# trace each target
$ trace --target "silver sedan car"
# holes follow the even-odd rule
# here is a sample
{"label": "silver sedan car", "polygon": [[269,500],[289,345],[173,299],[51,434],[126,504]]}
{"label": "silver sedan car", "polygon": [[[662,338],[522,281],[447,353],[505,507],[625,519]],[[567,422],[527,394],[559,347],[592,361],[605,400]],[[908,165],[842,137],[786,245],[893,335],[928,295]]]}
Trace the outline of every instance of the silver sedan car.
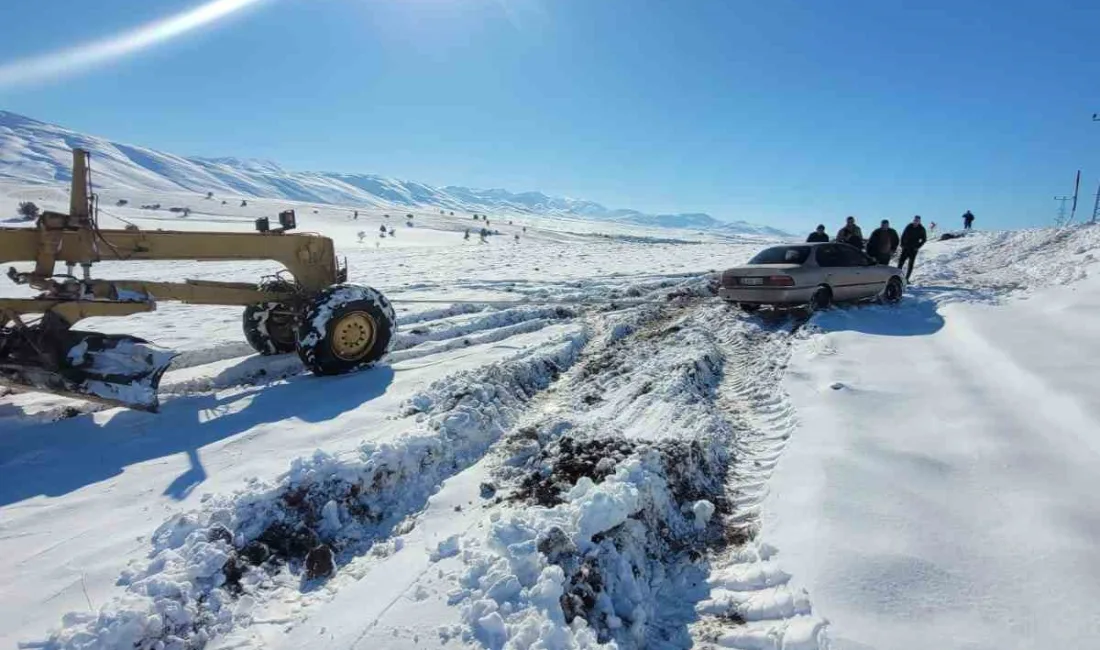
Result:
{"label": "silver sedan car", "polygon": [[719,294],[725,300],[737,304],[746,311],[753,311],[763,305],[786,306],[805,306],[812,310],[823,309],[834,302],[855,301],[876,298],[893,304],[901,299],[906,284],[901,270],[889,265],[881,265],[856,247],[843,243],[829,242],[772,246],[760,252],[745,265],[727,269],[722,276]]}

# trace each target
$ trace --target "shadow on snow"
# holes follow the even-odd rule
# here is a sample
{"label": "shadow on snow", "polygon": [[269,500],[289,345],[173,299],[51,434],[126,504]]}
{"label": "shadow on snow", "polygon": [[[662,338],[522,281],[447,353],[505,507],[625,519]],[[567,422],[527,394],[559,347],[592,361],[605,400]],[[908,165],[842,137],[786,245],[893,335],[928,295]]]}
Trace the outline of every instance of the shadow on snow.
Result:
{"label": "shadow on snow", "polygon": [[164,404],[159,415],[121,409],[107,422],[96,422],[93,417],[85,416],[42,425],[21,427],[0,439],[0,507],[40,495],[56,497],[115,476],[131,465],[186,452],[192,466],[170,483],[162,494],[181,500],[208,477],[197,452],[203,447],[259,426],[292,418],[314,423],[330,420],[384,394],[394,379],[394,371],[388,366],[379,366],[359,373],[338,377],[295,376],[280,384],[259,386],[226,396],[208,395],[173,399]]}

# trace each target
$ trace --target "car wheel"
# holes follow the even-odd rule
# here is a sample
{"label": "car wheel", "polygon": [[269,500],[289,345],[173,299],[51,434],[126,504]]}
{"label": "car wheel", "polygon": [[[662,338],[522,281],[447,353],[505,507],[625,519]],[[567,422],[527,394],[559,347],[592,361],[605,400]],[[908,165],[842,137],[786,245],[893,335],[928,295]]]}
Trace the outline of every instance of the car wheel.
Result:
{"label": "car wheel", "polygon": [[739,309],[747,313],[752,313],[756,312],[760,309],[761,305],[752,303],[738,303]]}
{"label": "car wheel", "polygon": [[809,311],[812,313],[826,309],[832,304],[832,293],[830,288],[826,286],[820,286],[815,290],[810,299],[808,306]]}
{"label": "car wheel", "polygon": [[882,297],[883,302],[890,304],[896,304],[901,300],[903,293],[903,286],[899,277],[893,275],[888,282],[883,292]]}

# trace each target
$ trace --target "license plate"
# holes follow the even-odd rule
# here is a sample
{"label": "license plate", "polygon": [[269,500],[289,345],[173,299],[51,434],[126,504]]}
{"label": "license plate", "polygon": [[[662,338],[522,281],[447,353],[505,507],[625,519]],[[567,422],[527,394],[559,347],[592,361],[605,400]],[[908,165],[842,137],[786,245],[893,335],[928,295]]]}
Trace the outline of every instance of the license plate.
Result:
{"label": "license plate", "polygon": [[753,277],[744,277],[739,280],[742,285],[763,285],[763,278]]}

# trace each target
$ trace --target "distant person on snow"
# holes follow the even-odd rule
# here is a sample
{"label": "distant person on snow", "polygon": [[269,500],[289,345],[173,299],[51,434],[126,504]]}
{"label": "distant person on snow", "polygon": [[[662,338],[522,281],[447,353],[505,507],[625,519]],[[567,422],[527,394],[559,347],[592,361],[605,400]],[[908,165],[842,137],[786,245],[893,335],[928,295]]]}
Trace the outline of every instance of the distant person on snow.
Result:
{"label": "distant person on snow", "polygon": [[904,263],[908,262],[908,268],[906,274],[907,283],[910,278],[917,253],[927,240],[927,234],[925,229],[921,222],[921,218],[918,214],[909,225],[907,225],[902,234],[900,242],[901,246],[901,252],[898,263],[898,268],[901,269]]}
{"label": "distant person on snow", "polygon": [[867,241],[867,253],[877,261],[880,265],[888,265],[899,244],[899,238],[896,230],[890,227],[888,220],[882,220],[880,227],[873,231]]}
{"label": "distant person on snow", "polygon": [[836,241],[840,243],[846,243],[860,249],[863,249],[864,240],[861,228],[857,225],[853,216],[848,216],[846,220],[846,225],[839,230],[836,237]]}
{"label": "distant person on snow", "polygon": [[825,226],[823,224],[819,224],[814,232],[809,235],[806,241],[808,243],[819,243],[817,242],[828,243],[829,238],[825,230]]}
{"label": "distant person on snow", "polygon": [[967,210],[963,215],[964,226],[964,230],[972,230],[972,224],[975,218],[971,211]]}
{"label": "distant person on snow", "polygon": [[464,240],[467,241],[470,239],[470,230],[467,228],[464,233]]}

